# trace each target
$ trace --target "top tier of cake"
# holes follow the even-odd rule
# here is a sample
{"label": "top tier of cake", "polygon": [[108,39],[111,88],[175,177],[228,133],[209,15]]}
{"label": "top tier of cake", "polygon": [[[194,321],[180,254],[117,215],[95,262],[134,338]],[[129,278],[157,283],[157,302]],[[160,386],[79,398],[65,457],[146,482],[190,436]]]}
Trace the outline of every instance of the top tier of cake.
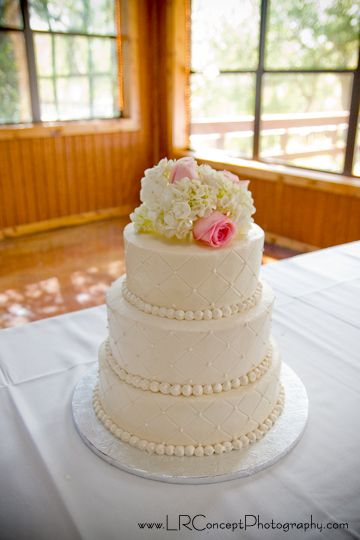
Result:
{"label": "top tier of cake", "polygon": [[127,274],[126,287],[134,295],[150,305],[188,311],[205,310],[230,306],[243,303],[255,297],[259,284],[259,276],[264,240],[264,231],[258,226],[253,224],[246,236],[232,241],[228,246],[215,249],[194,243],[186,243],[170,241],[148,234],[136,234],[133,224],[128,224],[124,229],[126,270]]}

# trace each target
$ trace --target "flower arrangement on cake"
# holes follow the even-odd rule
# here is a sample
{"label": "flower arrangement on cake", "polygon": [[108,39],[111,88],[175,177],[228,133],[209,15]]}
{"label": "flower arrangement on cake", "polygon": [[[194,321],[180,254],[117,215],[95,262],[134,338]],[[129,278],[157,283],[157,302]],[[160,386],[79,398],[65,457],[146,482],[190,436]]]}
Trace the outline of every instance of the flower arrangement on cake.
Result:
{"label": "flower arrangement on cake", "polygon": [[145,171],[145,175],[142,179],[140,197],[142,203],[130,216],[137,233],[149,233],[158,234],[167,238],[189,241],[194,240],[215,248],[226,245],[236,236],[246,234],[253,222],[252,215],[255,211],[251,194],[248,188],[249,181],[240,181],[236,175],[228,171],[218,171],[207,165],[200,165],[191,157],[185,157],[178,160],[163,159],[154,167]]}

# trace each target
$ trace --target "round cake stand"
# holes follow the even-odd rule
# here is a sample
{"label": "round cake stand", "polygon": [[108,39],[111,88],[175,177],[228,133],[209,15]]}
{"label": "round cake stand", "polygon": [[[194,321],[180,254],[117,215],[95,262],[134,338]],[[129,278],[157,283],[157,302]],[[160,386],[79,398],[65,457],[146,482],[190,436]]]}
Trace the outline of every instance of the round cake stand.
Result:
{"label": "round cake stand", "polygon": [[203,457],[181,457],[150,455],[119,440],[110,433],[97,418],[92,408],[92,396],[94,387],[97,381],[97,365],[90,369],[77,385],[74,392],[72,404],[73,417],[78,431],[85,444],[100,457],[112,465],[129,473],[159,481],[171,483],[196,484],[215,483],[249,476],[269,467],[289,453],[299,440],[304,430],[308,415],[308,399],[304,385],[294,371],[283,363],[281,378],[285,393],[285,402],[283,411],[274,425],[261,440],[241,450],[235,450],[228,453]]}

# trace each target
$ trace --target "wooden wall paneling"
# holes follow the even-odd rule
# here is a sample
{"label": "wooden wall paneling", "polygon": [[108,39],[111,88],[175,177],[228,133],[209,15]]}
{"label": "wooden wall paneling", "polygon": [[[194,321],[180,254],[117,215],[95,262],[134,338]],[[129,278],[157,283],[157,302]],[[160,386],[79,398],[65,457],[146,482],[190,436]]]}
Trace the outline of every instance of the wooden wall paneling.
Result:
{"label": "wooden wall paneling", "polygon": [[[283,219],[281,235],[299,240],[297,241],[304,241],[302,233],[304,222],[304,215],[305,213],[311,216],[313,209],[314,201],[311,199],[302,198],[305,194],[304,189],[295,187],[295,186],[284,185],[283,194],[283,200],[282,202],[284,219]],[[313,218],[307,225],[309,227],[310,223],[314,223]],[[304,213],[304,207],[307,203],[307,208]]]}
{"label": "wooden wall paneling", "polygon": [[271,182],[265,180],[262,182],[263,188],[259,195],[257,200],[261,200],[263,196],[263,193],[265,193],[265,200],[263,203],[265,215],[264,224],[264,228],[267,230],[278,231],[282,231],[283,227],[282,204],[282,199],[279,200],[278,185],[277,183]]}
{"label": "wooden wall paneling", "polygon": [[284,204],[284,208],[286,211],[286,219],[288,220],[283,222],[283,233],[285,226],[291,231],[291,237],[295,238],[299,238],[300,232],[299,224],[301,220],[301,209],[299,204],[294,205],[295,202],[300,200],[301,194],[301,189],[292,190],[287,188],[286,193],[287,199]]}
{"label": "wooden wall paneling", "polygon": [[112,152],[113,160],[115,161],[114,178],[114,183],[113,187],[114,199],[116,205],[122,205],[122,197],[121,192],[124,187],[125,182],[121,180],[126,178],[124,163],[123,158],[124,150],[127,144],[127,138],[128,134],[123,134],[123,137],[116,137],[113,142]]}
{"label": "wooden wall paneling", "polygon": [[10,168],[13,180],[14,189],[16,196],[16,201],[15,201],[17,212],[17,222],[26,222],[27,218],[26,189],[25,183],[25,179],[22,174],[21,163],[22,156],[21,155],[20,146],[18,141],[13,141],[9,146],[10,164]]}
{"label": "wooden wall paneling", "polygon": [[[299,188],[294,190],[288,188],[287,192],[289,197],[288,202],[289,207],[288,208],[289,212],[288,212],[290,228],[292,232],[290,237],[296,238],[300,241],[304,241],[302,234],[305,219],[305,215],[309,216],[311,221],[311,207],[307,204],[308,200],[306,200],[306,190],[302,188]],[[284,228],[283,232],[287,229]]]}
{"label": "wooden wall paneling", "polygon": [[81,176],[87,180],[84,183],[84,192],[82,195],[84,198],[84,207],[86,212],[96,208],[94,192],[95,186],[94,170],[90,165],[91,155],[92,155],[88,148],[88,136],[84,135],[79,138],[79,153],[81,157],[82,166],[81,169]]}
{"label": "wooden wall paneling", "polygon": [[[37,164],[33,162],[32,141],[30,140],[25,140],[19,141],[22,156],[21,163],[21,173],[24,180],[25,194],[25,198],[27,206],[27,223],[39,221],[38,205],[38,201],[36,189],[36,185],[34,179],[34,169]],[[7,227],[21,224],[21,222],[13,222],[5,224]]]}
{"label": "wooden wall paneling", "polygon": [[265,209],[263,203],[262,205],[262,201],[265,201],[265,197],[260,198],[259,195],[261,188],[262,182],[260,181],[252,181],[249,186],[252,192],[254,203],[256,210],[256,212],[254,216],[254,220],[255,220],[259,223],[266,220]]}
{"label": "wooden wall paneling", "polygon": [[111,193],[112,200],[115,206],[119,205],[118,190],[118,186],[120,179],[124,177],[122,173],[122,159],[121,159],[123,139],[119,134],[114,134],[110,139],[110,145],[111,167],[112,174]]}
{"label": "wooden wall paneling", "polygon": [[[132,155],[133,151],[132,144],[132,140],[131,133],[126,133],[123,140],[121,156],[122,166],[122,178],[127,179],[133,178],[133,182],[136,182],[136,171],[134,175],[132,167],[136,169],[136,165],[140,158],[141,154],[136,157]],[[124,200],[132,201],[131,192],[131,183],[127,181],[123,182],[118,182],[118,205],[124,204]]]}
{"label": "wooden wall paneling", "polygon": [[3,181],[4,190],[4,194],[2,202],[2,207],[4,214],[4,219],[5,223],[10,223],[17,219],[16,211],[15,206],[15,200],[14,185],[11,174],[11,164],[9,152],[9,143],[7,142],[4,147],[1,161],[3,169],[2,175]]}
{"label": "wooden wall paneling", "polygon": [[[346,239],[346,231],[347,213],[350,200],[345,196],[340,196],[332,195],[330,200],[328,209],[327,214],[334,215],[334,228],[336,236],[341,239]],[[324,244],[330,246],[334,235],[334,231],[331,231],[331,227],[325,227],[323,240]]]}
{"label": "wooden wall paneling", "polygon": [[[6,226],[4,205],[5,203],[5,194],[6,192],[4,182],[4,177],[6,173],[5,169],[5,165],[4,150],[5,150],[4,145],[0,145],[0,228],[2,229]],[[0,233],[0,241],[2,237]]]}
{"label": "wooden wall paneling", "polygon": [[76,185],[77,180],[76,175],[75,165],[76,155],[74,155],[73,146],[73,137],[64,137],[65,149],[65,154],[67,177],[67,181],[69,193],[69,214],[77,214],[79,206]]}
{"label": "wooden wall paneling", "polygon": [[44,165],[48,200],[48,215],[47,219],[49,219],[53,216],[59,216],[59,192],[57,180],[57,168],[56,166],[57,162],[55,152],[54,138],[49,138],[42,141],[42,148]]}
{"label": "wooden wall paneling", "polygon": [[[339,228],[344,242],[346,242],[349,237],[349,223],[351,220],[351,215],[349,215],[352,210],[352,197],[341,197],[341,204],[339,210]],[[357,218],[358,224],[358,228],[357,226],[358,234],[358,239],[360,239],[360,199],[355,199],[354,197],[354,202],[357,203],[358,219]]]}
{"label": "wooden wall paneling", "polygon": [[[5,204],[5,200],[6,190],[5,185],[6,163],[6,159],[5,146],[0,144],[0,203],[0,224],[1,228],[6,226]],[[0,238],[1,241],[1,235]]]}
{"label": "wooden wall paneling", "polygon": [[5,223],[9,223],[14,219],[16,219],[13,193],[8,193],[12,188],[12,182],[9,157],[8,145],[5,145],[2,157],[1,162],[4,168],[4,174],[2,174],[2,178],[4,189],[4,197],[2,201],[2,206],[4,214],[4,219]]}
{"label": "wooden wall paneling", "polygon": [[108,208],[113,205],[112,188],[113,179],[112,175],[111,158],[111,136],[108,134],[104,134],[104,175],[106,183],[105,198],[104,204],[104,208]]}
{"label": "wooden wall paneling", "polygon": [[[286,230],[291,230],[291,214],[292,210],[289,206],[291,203],[291,190],[290,193],[285,184],[283,189],[282,198],[281,211],[280,215],[281,217],[280,226],[280,230],[278,231],[275,230],[274,232],[280,234],[282,237],[287,235],[283,232]],[[267,230],[272,230],[270,226]]]}
{"label": "wooden wall paneling", "polygon": [[76,192],[77,208],[77,213],[82,213],[88,211],[88,178],[85,171],[86,165],[84,160],[82,140],[82,135],[69,137],[71,140],[73,156],[74,156],[73,180],[73,188]]}
{"label": "wooden wall paneling", "polygon": [[167,54],[166,53],[168,45],[171,40],[170,30],[167,24],[168,8],[164,9],[157,9],[153,16],[156,20],[156,52],[158,61],[153,67],[153,74],[154,80],[160,81],[157,87],[157,107],[154,107],[154,121],[157,127],[157,154],[158,160],[167,156],[171,157],[172,153],[172,146],[170,145],[171,117],[171,109],[169,105],[169,71],[172,67]]}
{"label": "wooden wall paneling", "polygon": [[48,189],[46,181],[45,172],[45,168],[43,146],[43,140],[36,138],[32,140],[32,148],[33,164],[35,165],[33,168],[36,187],[36,191],[38,203],[38,211],[39,215],[38,220],[41,221],[49,219],[50,215],[48,204]]}
{"label": "wooden wall paneling", "polygon": [[[261,201],[265,193],[266,198],[263,204],[265,213],[264,224],[264,229],[282,234],[283,226],[282,206],[283,202],[283,183],[264,180],[261,185],[267,187],[262,189],[258,194],[257,201]],[[250,191],[251,189],[252,181],[250,184]],[[255,218],[256,220],[256,213]]]}
{"label": "wooden wall paneling", "polygon": [[99,172],[100,170],[99,178],[99,184],[101,196],[100,199],[100,208],[107,208],[106,200],[107,202],[107,196],[110,190],[110,179],[106,172],[105,145],[106,147],[106,133],[101,138],[97,137],[95,142],[96,146],[96,153],[99,163]]}
{"label": "wooden wall paneling", "polygon": [[75,199],[77,203],[76,209],[76,213],[81,213],[86,211],[87,205],[87,178],[83,171],[83,164],[81,152],[82,149],[81,144],[81,136],[74,136],[69,138],[71,145],[73,170],[72,171],[72,187]]}
{"label": "wooden wall paneling", "polygon": [[[133,174],[134,181],[129,184],[129,200],[131,200],[134,206],[138,204],[141,185],[140,183],[141,179],[144,175],[144,170],[149,167],[148,163],[150,163],[150,167],[154,166],[152,151],[149,142],[152,138],[151,133],[148,133],[148,143],[143,146],[144,149],[140,159],[136,160],[135,164],[136,164]],[[132,142],[132,147],[134,147],[134,139]],[[132,134],[129,135],[132,136]]]}
{"label": "wooden wall paneling", "polygon": [[62,137],[55,137],[54,140],[54,156],[56,167],[56,176],[54,179],[57,185],[57,191],[59,199],[58,203],[59,216],[66,216],[69,212],[69,192],[68,188],[66,168],[64,146],[64,142]]}
{"label": "wooden wall paneling", "polygon": [[103,194],[104,197],[103,202],[103,208],[111,207],[111,194],[112,188],[111,184],[112,180],[109,165],[109,142],[108,138],[106,134],[104,134],[102,145],[102,150],[103,170],[102,174],[103,176],[103,183],[104,187]]}
{"label": "wooden wall paneling", "polygon": [[[134,207],[136,206],[139,199],[140,181],[144,173],[144,169],[147,168],[147,164],[151,158],[151,154],[147,145],[143,145],[143,151],[133,163],[130,162],[129,155],[125,151],[124,161],[129,171],[132,171],[133,182],[128,183],[126,193],[125,193],[127,200],[131,201]],[[135,140],[134,139],[133,134],[129,134],[130,139],[129,143],[130,147],[134,149]],[[149,135],[149,141],[151,140],[150,133]],[[150,161],[151,166],[154,164]]]}
{"label": "wooden wall paneling", "polygon": [[[314,245],[321,246],[325,247],[323,243],[324,227],[331,227],[334,234],[334,238],[336,237],[334,229],[332,225],[332,216],[329,215],[327,208],[327,204],[329,200],[329,194],[325,192],[320,191],[313,193],[313,197],[311,200],[311,206],[312,220],[308,223],[308,227],[307,234],[309,234],[313,237],[313,241]],[[301,205],[301,198],[299,202]]]}
{"label": "wooden wall paneling", "polygon": [[322,244],[330,247],[332,239],[335,233],[338,238],[345,238],[344,232],[345,228],[346,219],[346,208],[348,205],[349,201],[346,201],[347,197],[345,196],[338,196],[335,194],[328,194],[329,198],[327,199],[325,221],[329,215],[332,217],[330,227],[324,227],[322,237]]}
{"label": "wooden wall paneling", "polygon": [[346,237],[352,240],[360,240],[360,198],[350,198],[348,206],[348,216],[346,232]]}
{"label": "wooden wall paneling", "polygon": [[91,143],[92,135],[84,135],[82,138],[83,153],[85,166],[84,171],[87,178],[87,190],[88,210],[94,209],[97,207],[96,202],[96,175],[94,160],[94,156]]}
{"label": "wooden wall paneling", "polygon": [[127,143],[127,134],[123,133],[121,137],[118,136],[114,137],[112,147],[112,159],[114,174],[114,182],[112,187],[113,195],[113,199],[116,206],[120,206],[122,200],[121,193],[122,185],[124,185],[126,181],[123,159],[123,153]]}
{"label": "wooden wall paneling", "polygon": [[[152,41],[152,45],[148,49],[147,61],[151,69],[150,77],[152,81],[160,81],[161,73],[160,67],[161,51],[162,49],[159,37],[161,29],[159,18],[160,14],[165,10],[159,10],[156,2],[152,2],[150,7],[149,20],[152,31],[150,33],[150,37]],[[160,89],[165,86],[162,84],[155,84],[153,91],[153,102],[151,108],[151,127],[153,144],[152,142],[152,161],[156,164],[160,158],[159,144],[160,146],[160,120],[161,116],[160,111],[160,96],[159,98]],[[151,59],[149,52],[153,54]],[[157,61],[152,61],[154,57]]]}
{"label": "wooden wall paneling", "polygon": [[338,237],[341,237],[341,232],[338,227],[339,222],[337,209],[342,198],[342,196],[335,196],[329,193],[325,194],[325,198],[322,198],[322,206],[326,209],[323,214],[322,224],[321,229],[319,232],[319,245],[329,245],[329,240],[331,243],[331,237],[335,235]]}
{"label": "wooden wall paneling", "polygon": [[275,226],[275,214],[274,201],[276,201],[276,185],[271,182],[270,183],[259,180],[253,180],[250,184],[250,190],[252,190],[256,212],[254,216],[255,221],[260,224],[263,228],[268,229]]}
{"label": "wooden wall paneling", "polygon": [[90,144],[91,151],[94,170],[94,178],[95,182],[94,186],[95,196],[95,204],[96,208],[103,208],[103,192],[105,188],[103,176],[102,172],[103,168],[103,164],[101,160],[101,148],[99,148],[99,138],[95,135],[90,138],[91,146]]}
{"label": "wooden wall paneling", "polygon": [[102,144],[101,138],[97,135],[92,136],[92,144],[96,176],[96,208],[104,208],[104,190],[106,189],[105,184],[106,180],[104,179],[103,168],[104,164],[102,158]]}
{"label": "wooden wall paneling", "polygon": [[85,209],[80,211],[84,212],[89,212],[89,210],[93,210],[97,207],[91,205],[91,192],[93,188],[91,185],[91,178],[89,175],[87,160],[85,141],[85,135],[80,136],[82,137],[77,137],[78,147],[77,151],[80,157],[81,171],[80,170],[81,177],[87,180],[82,184],[86,184],[83,203],[82,208]]}
{"label": "wooden wall paneling", "polygon": [[298,237],[299,241],[306,242],[307,232],[309,228],[313,222],[313,210],[312,206],[313,200],[313,190],[302,189],[301,199],[297,200],[296,204],[299,209],[299,216],[300,220],[299,227],[299,235]]}

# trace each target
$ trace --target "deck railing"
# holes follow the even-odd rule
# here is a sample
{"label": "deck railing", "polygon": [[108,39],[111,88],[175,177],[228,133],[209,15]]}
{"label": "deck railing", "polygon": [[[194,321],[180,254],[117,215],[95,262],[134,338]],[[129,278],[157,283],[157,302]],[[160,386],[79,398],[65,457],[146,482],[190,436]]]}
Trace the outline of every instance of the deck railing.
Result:
{"label": "deck railing", "polygon": [[[274,135],[279,137],[279,147],[276,151],[264,150],[263,157],[274,157],[278,159],[295,159],[327,154],[333,155],[344,151],[345,143],[343,132],[347,129],[349,115],[347,111],[338,111],[334,112],[324,112],[288,114],[268,114],[262,116],[260,128],[261,136]],[[195,119],[190,126],[191,132],[198,140],[211,138],[217,149],[225,149],[226,137],[235,135],[241,138],[252,137],[254,122],[254,117],[245,115],[240,117]],[[317,146],[314,141],[306,143],[306,138],[316,133],[326,135],[326,144]],[[296,148],[288,148],[290,138],[293,134],[305,137],[303,143]]]}

